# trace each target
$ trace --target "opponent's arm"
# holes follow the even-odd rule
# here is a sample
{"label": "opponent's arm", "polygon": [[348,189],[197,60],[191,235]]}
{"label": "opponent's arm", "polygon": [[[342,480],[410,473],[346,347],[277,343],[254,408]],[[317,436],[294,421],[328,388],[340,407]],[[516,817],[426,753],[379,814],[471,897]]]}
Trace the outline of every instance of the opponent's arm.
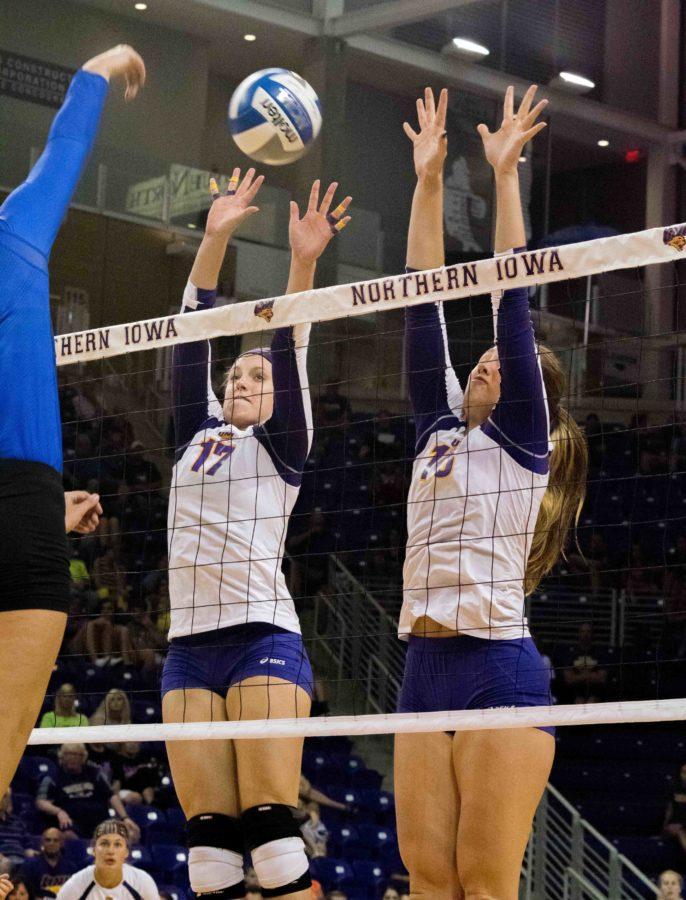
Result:
{"label": "opponent's arm", "polygon": [[[436,108],[432,90],[427,88],[423,99],[417,99],[419,133],[407,123],[403,123],[405,132],[413,144],[413,156],[417,183],[413,197],[408,234],[407,270],[416,270],[438,268],[444,264],[443,206],[443,169],[447,152],[447,137],[445,129],[448,95],[443,88]],[[406,310],[405,343],[405,362],[415,422],[417,453],[423,448],[433,427],[442,419],[446,428],[457,423],[462,404],[462,392],[449,358],[447,337],[441,304],[423,304]]]}
{"label": "opponent's arm", "polygon": [[126,97],[133,98],[145,80],[145,66],[139,54],[128,45],[119,45],[88,61],[73,78],[63,105],[53,121],[45,148],[25,182],[11,193],[0,208],[0,225],[36,248],[46,257],[49,253],[96,137],[101,113],[108,90],[109,79],[122,76],[126,82]]}
{"label": "opponent's arm", "polygon": [[[482,427],[517,461],[528,468],[547,472],[549,430],[548,409],[528,302],[527,289],[514,289],[505,293],[497,315],[496,337],[501,375],[501,397],[491,417]],[[508,88],[505,97],[502,125],[494,134],[483,124],[478,126],[486,158],[494,172],[496,187],[496,226],[495,253],[526,248],[526,236],[521,201],[517,165],[524,146],[547,125],[536,120],[548,103],[544,99],[531,109],[537,86],[530,86],[515,115],[514,108],[513,87]]]}
{"label": "opponent's arm", "polygon": [[[307,374],[306,357],[311,325],[305,324],[276,330],[271,344],[274,399],[273,413],[264,426],[256,431],[257,437],[264,441],[281,475],[290,483],[299,484],[303,466],[310,448],[312,436],[312,413]],[[301,220],[298,204],[292,201],[290,207],[289,238],[291,249],[291,262],[286,294],[312,290],[317,261],[333,237],[349,224],[350,216],[344,215],[352,199],[349,195],[330,213],[330,208],[338,184],[333,182],[319,203],[320,183],[318,179],[312,186],[307,210]]]}
{"label": "opponent's arm", "polygon": [[[217,283],[229,240],[239,225],[259,210],[252,203],[264,180],[263,176],[255,177],[255,169],[249,169],[241,182],[240,169],[236,168],[232,174],[226,194],[220,194],[216,181],[211,178],[210,185],[213,201],[209,212],[204,235],[193,265],[183,299],[182,313],[212,308],[216,298]],[[203,423],[212,415],[221,418],[221,407],[214,394],[210,377],[211,355],[209,341],[195,341],[175,346],[172,355],[172,385],[176,446],[181,449],[193,438]]]}

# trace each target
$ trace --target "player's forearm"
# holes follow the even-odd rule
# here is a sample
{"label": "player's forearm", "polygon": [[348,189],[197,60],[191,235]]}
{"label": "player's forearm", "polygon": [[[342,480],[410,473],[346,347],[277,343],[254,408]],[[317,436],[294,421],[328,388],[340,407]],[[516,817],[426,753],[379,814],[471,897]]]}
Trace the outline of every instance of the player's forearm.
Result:
{"label": "player's forearm", "polygon": [[196,256],[190,276],[190,280],[195,287],[204,290],[214,290],[217,286],[219,276],[226,252],[227,247],[230,236],[221,235],[205,235]]}
{"label": "player's forearm", "polygon": [[316,267],[316,261],[302,259],[291,255],[290,267],[286,293],[290,294],[313,289]]}
{"label": "player's forearm", "polygon": [[495,249],[496,254],[514,248],[520,248],[526,246],[526,234],[521,202],[518,172],[516,169],[503,173],[496,173],[496,213]]}
{"label": "player's forearm", "polygon": [[419,270],[441,267],[445,260],[443,225],[443,176],[418,179],[413,198],[408,232],[407,267]]}

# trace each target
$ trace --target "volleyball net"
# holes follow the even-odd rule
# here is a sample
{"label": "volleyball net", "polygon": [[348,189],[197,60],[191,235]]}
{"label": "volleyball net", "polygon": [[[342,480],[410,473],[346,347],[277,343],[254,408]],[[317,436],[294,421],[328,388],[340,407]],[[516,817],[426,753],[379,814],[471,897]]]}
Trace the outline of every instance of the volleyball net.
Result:
{"label": "volleyball net", "polygon": [[[681,431],[686,363],[680,339],[680,261],[686,242],[686,224],[536,250],[274,298],[227,303],[214,309],[58,334],[55,343],[62,408],[67,487],[98,491],[105,513],[96,535],[71,537],[72,597],[68,631],[43,710],[52,711],[62,685],[73,685],[92,726],[34,729],[30,744],[324,736],[667,721],[686,718],[686,586],[686,440]],[[406,539],[406,502],[416,445],[403,352],[404,309],[443,300],[451,360],[463,386],[474,363],[494,341],[490,292],[528,288],[537,335],[559,356],[569,383],[563,402],[585,427],[590,457],[585,502],[573,542],[525,605],[524,614],[550,670],[553,705],[423,713],[395,713],[406,651],[396,633],[403,596],[402,566]],[[284,542],[283,576],[298,613],[315,675],[314,698],[317,717],[162,724],[158,689],[169,621],[167,538],[169,486],[178,444],[173,425],[173,346],[211,339],[216,390],[239,353],[268,344],[274,328],[311,323],[307,367],[314,410],[313,444]],[[213,461],[229,492],[241,490],[227,455]],[[270,480],[256,473],[255,510]],[[229,564],[220,545],[217,559],[197,563],[225,569]],[[126,712],[110,707],[108,697],[124,693]],[[268,520],[284,514],[275,510],[254,514]],[[678,315],[654,315],[651,310],[667,307]],[[200,528],[209,523],[200,506]],[[246,580],[246,603],[253,602]]]}

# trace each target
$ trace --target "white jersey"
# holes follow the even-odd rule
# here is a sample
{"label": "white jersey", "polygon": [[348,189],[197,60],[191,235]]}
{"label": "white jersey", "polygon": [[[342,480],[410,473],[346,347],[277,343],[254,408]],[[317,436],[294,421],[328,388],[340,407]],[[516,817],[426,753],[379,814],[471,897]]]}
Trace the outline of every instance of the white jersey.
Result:
{"label": "white jersey", "polygon": [[72,875],[59,890],[57,897],[61,900],[159,900],[159,893],[155,882],[147,872],[125,863],[123,867],[123,873],[122,882],[113,888],[102,887],[95,879],[95,866],[92,865]]}
{"label": "white jersey", "polygon": [[548,412],[540,368],[535,352],[526,294],[511,293],[504,298],[498,318],[498,344],[502,382],[500,401],[486,424],[468,431],[462,417],[462,393],[449,362],[443,317],[435,306],[408,309],[406,337],[418,446],[408,499],[408,534],[399,635],[406,639],[419,617],[428,617],[446,628],[479,638],[508,640],[530,636],[524,612],[524,578],[540,506],[548,481]]}
{"label": "white jersey", "polygon": [[[173,364],[181,373],[175,419],[179,452],[172,479],[168,515],[169,583],[171,614],[169,639],[252,622],[266,622],[299,634],[301,628],[281,570],[288,521],[299,492],[300,473],[309,449],[312,423],[306,372],[306,353],[309,325],[276,331],[273,345],[274,415],[266,425],[241,430],[223,421],[222,408],[211,391],[208,378],[209,352],[206,341],[179,347]],[[190,284],[184,298],[186,308],[191,307],[197,290]],[[289,377],[284,366],[297,373],[297,378]],[[293,438],[296,432],[302,436],[301,442]]]}

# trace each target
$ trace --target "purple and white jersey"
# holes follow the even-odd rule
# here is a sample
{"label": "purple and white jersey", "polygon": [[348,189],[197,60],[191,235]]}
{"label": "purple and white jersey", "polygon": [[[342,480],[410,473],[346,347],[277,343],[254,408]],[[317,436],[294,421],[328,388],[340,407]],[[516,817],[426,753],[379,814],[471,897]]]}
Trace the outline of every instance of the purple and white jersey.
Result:
{"label": "purple and white jersey", "polygon": [[[207,341],[182,344],[174,349],[173,364],[174,419],[176,431],[177,461],[173,470],[168,513],[169,581],[171,615],[169,639],[252,622],[267,622],[298,634],[301,628],[281,570],[287,524],[299,491],[302,470],[311,445],[312,418],[306,367],[309,324],[276,330],[271,347],[275,410],[267,423],[241,430],[223,420],[222,407],[213,392],[210,379],[210,347]],[[189,282],[184,294],[183,313],[213,306],[216,292],[199,290]]]}
{"label": "purple and white jersey", "polygon": [[404,573],[404,596],[398,635],[406,639],[418,618],[425,616],[446,627],[478,638],[510,640],[529,635],[524,609],[524,576],[540,505],[548,482],[549,428],[548,408],[529,309],[526,289],[506,291],[497,313],[496,334],[501,376],[501,397],[490,418],[481,426],[468,431],[462,413],[463,395],[450,361],[441,304],[426,304],[406,310],[405,353],[417,436],[416,453],[408,499],[408,537]]}

